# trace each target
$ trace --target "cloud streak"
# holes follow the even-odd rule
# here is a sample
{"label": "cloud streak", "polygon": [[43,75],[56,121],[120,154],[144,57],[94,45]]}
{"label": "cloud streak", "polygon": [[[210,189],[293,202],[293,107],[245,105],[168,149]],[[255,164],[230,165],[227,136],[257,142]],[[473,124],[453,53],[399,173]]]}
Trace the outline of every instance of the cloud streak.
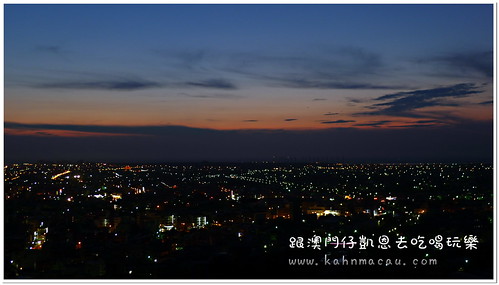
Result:
{"label": "cloud streak", "polygon": [[31,129],[5,128],[5,135],[24,136],[33,136],[37,137],[40,136],[63,137],[71,137],[75,138],[90,137],[97,137],[120,136],[142,136],[142,134],[117,133],[113,132],[108,133],[104,132],[79,131],[67,129],[37,129],[39,128]]}
{"label": "cloud streak", "polygon": [[491,101],[484,101],[477,104],[484,105],[492,105],[493,104],[493,100],[489,100]]}
{"label": "cloud streak", "polygon": [[374,121],[376,122],[366,123],[356,124],[353,126],[367,126],[378,127],[382,125],[384,125],[393,121],[388,120],[383,120],[381,121]]}
{"label": "cloud streak", "polygon": [[35,50],[39,52],[46,53],[54,54],[59,55],[62,53],[62,49],[60,46],[52,45],[40,45],[35,47]]}
{"label": "cloud streak", "polygon": [[[381,83],[387,67],[380,54],[358,47],[339,47],[319,48],[315,47],[313,53],[297,51],[285,54],[275,54],[268,52],[221,52],[216,50],[206,49],[179,52],[171,51],[159,52],[162,58],[175,64],[184,72],[204,74],[208,71],[235,75],[258,81],[258,83],[273,87],[313,89],[402,89],[407,89],[407,85],[393,84],[395,85]],[[237,87],[229,82],[216,82],[191,81],[187,83],[197,86],[232,89]]]}
{"label": "cloud streak", "polygon": [[355,122],[355,120],[336,120],[334,121],[322,121],[321,124],[340,124],[344,123]]}
{"label": "cloud streak", "polygon": [[468,75],[472,73],[477,73],[485,76],[492,79],[493,73],[493,51],[486,51],[482,52],[458,53],[441,56],[437,56],[429,59],[428,61],[443,65],[448,69],[448,73],[462,76],[464,75]]}
{"label": "cloud streak", "polygon": [[179,95],[194,98],[214,99],[239,99],[244,98],[243,96],[232,94],[193,94],[183,93],[179,93]]}
{"label": "cloud streak", "polygon": [[173,132],[178,133],[182,133],[188,130],[191,131],[208,132],[213,130],[178,126],[172,126],[168,125],[164,126],[127,126],[93,125],[76,125],[54,124],[27,124],[12,122],[4,122],[4,128],[9,130],[10,134],[17,134],[21,135],[26,134],[31,134],[39,131],[55,135],[62,134],[62,132],[72,133],[84,135],[87,134],[90,136],[100,135],[104,136],[111,135],[128,135],[132,136],[139,135],[164,135]]}
{"label": "cloud streak", "polygon": [[80,89],[87,90],[85,89],[120,91],[130,91],[146,89],[155,88],[161,87],[162,85],[156,82],[144,80],[130,80],[126,79],[124,80],[109,80],[87,81],[77,81],[57,82],[45,83],[36,85],[33,87],[48,89]]}
{"label": "cloud streak", "polygon": [[448,101],[448,99],[455,98],[460,98],[467,97],[474,94],[478,94],[484,92],[472,83],[463,83],[445,87],[430,89],[417,90],[406,92],[400,92],[386,95],[375,98],[374,101],[385,101],[382,103],[375,103],[364,107],[375,111],[357,113],[354,115],[380,115],[404,117],[412,117],[414,118],[426,116],[416,113],[417,110],[428,107],[443,106],[459,106],[458,103]]}
{"label": "cloud streak", "polygon": [[404,89],[408,86],[396,85],[389,85],[377,84],[361,82],[337,81],[323,80],[301,79],[285,78],[277,79],[282,82],[282,86],[292,88],[315,89],[360,89],[358,90],[367,89],[373,90],[384,89]]}
{"label": "cloud streak", "polygon": [[436,120],[419,120],[415,122],[412,123],[423,124],[438,123],[440,123],[440,121]]}
{"label": "cloud streak", "polygon": [[212,79],[208,80],[196,81],[186,82],[185,85],[193,87],[209,88],[218,89],[226,89],[230,90],[237,89],[237,87],[232,83],[227,80],[221,79]]}

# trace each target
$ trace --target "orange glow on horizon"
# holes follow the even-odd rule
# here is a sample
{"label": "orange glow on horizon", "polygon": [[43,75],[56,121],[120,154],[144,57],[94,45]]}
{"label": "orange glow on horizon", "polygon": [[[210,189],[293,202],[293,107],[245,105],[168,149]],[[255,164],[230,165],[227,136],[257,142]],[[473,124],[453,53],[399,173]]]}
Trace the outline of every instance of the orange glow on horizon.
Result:
{"label": "orange glow on horizon", "polygon": [[32,130],[34,129],[19,129],[5,128],[3,132],[7,135],[29,136],[56,137],[101,137],[106,136],[104,137],[113,136],[140,136],[136,134],[107,133],[93,132],[88,132],[65,130],[43,129]]}
{"label": "orange glow on horizon", "polygon": [[[181,121],[173,123],[159,124],[127,124],[123,121],[118,124],[73,124],[67,126],[68,130],[58,129],[50,129],[50,125],[59,126],[60,122],[41,122],[35,123],[6,121],[9,123],[25,125],[23,128],[11,128],[7,127],[3,130],[5,135],[50,137],[105,137],[128,136],[154,136],[154,133],[146,134],[141,133],[140,128],[155,127],[161,128],[176,127],[181,127],[219,131],[288,131],[292,132],[309,131],[318,131],[332,129],[339,129],[348,128],[360,130],[399,130],[413,127],[415,125],[425,127],[441,127],[455,124],[456,122],[440,120],[433,118],[420,118],[416,119],[412,118],[383,116],[363,117],[361,121],[358,117],[350,117],[344,116],[330,119],[331,123],[323,123],[328,121],[321,118],[315,117],[297,118],[289,121],[270,117],[264,120],[227,120],[213,121],[209,122],[197,120],[186,122]],[[98,132],[69,130],[71,126],[108,127],[111,131],[113,127],[130,127],[130,133]],[[469,118],[470,121],[482,122],[491,121],[492,119],[488,117],[485,111],[482,118]],[[37,126],[42,124],[49,125],[38,129]],[[136,128],[137,134],[132,128]]]}

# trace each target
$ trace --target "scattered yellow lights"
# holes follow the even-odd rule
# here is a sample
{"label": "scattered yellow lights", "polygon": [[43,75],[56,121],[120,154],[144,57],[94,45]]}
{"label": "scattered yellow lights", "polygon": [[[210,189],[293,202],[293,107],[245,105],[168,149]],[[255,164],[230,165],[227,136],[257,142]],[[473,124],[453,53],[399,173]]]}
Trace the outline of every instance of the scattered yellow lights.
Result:
{"label": "scattered yellow lights", "polygon": [[117,201],[118,199],[122,199],[122,195],[120,194],[111,194],[111,198],[112,196],[113,201]]}
{"label": "scattered yellow lights", "polygon": [[50,179],[54,180],[63,175],[70,173],[71,171],[68,170],[68,171],[63,172],[55,175],[51,177],[53,178]]}
{"label": "scattered yellow lights", "polygon": [[17,179],[21,177],[19,176],[15,176],[17,177],[7,178],[3,179],[6,181],[12,181]]}

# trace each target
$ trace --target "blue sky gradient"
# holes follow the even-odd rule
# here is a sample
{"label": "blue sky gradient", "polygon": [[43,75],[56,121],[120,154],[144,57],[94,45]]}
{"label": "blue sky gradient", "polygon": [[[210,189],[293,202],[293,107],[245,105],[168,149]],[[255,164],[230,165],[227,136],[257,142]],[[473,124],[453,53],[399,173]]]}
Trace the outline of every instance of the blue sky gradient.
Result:
{"label": "blue sky gradient", "polygon": [[[90,138],[114,139],[118,136],[143,136],[142,127],[154,141],[154,130],[162,130],[158,137],[179,127],[191,130],[182,134],[187,141],[196,131],[209,130],[217,142],[224,131],[257,132],[297,132],[307,137],[308,132],[329,131],[336,133],[339,129],[400,134],[423,129],[433,133],[435,129],[455,130],[460,127],[481,125],[487,131],[493,119],[493,4],[391,5],[386,4],[244,5],[161,4],[157,5],[102,5],[6,4],[5,8],[5,126],[6,145],[11,146],[10,140],[60,138],[83,141]],[[239,159],[237,155],[219,153],[221,160]],[[478,160],[488,160],[488,154],[476,155]],[[286,143],[276,134],[274,144]],[[324,150],[323,157],[335,157],[332,152]],[[260,149],[271,149],[275,146],[263,143]],[[136,131],[120,133],[119,128]],[[488,138],[489,133],[483,133],[480,138]],[[431,157],[431,146],[425,155]]]}

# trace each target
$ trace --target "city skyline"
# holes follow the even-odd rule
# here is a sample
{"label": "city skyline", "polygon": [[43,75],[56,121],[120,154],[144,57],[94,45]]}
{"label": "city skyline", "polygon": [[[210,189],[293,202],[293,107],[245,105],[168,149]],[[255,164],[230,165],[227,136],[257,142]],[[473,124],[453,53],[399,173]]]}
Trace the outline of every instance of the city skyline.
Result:
{"label": "city skyline", "polygon": [[494,222],[493,165],[484,163],[352,164],[330,163],[291,164],[257,163],[225,164],[207,163],[153,164],[69,163],[22,163],[5,165],[5,231],[4,272],[7,279],[220,279],[347,279],[358,282],[369,279],[467,279],[494,279]]}
{"label": "city skyline", "polygon": [[493,4],[470,5],[404,4],[396,5],[340,4],[290,5],[14,5],[5,5],[5,43],[4,132],[6,161],[67,160],[102,161],[233,161],[296,160],[361,161],[492,162],[493,135]]}

